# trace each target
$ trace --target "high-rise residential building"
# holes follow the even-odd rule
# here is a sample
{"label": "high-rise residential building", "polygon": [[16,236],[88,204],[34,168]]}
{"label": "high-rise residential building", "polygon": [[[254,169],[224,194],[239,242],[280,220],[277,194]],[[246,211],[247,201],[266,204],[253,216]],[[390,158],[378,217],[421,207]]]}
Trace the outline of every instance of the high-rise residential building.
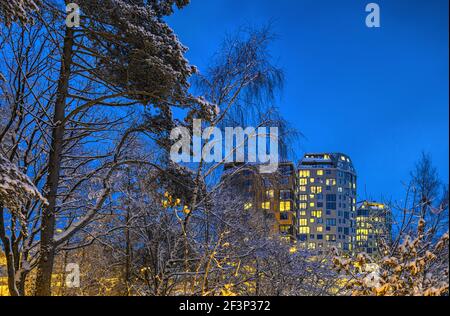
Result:
{"label": "high-rise residential building", "polygon": [[264,212],[269,220],[273,219],[274,224],[273,231],[280,234],[282,238],[291,241],[296,239],[296,220],[295,197],[295,188],[296,182],[295,167],[292,162],[280,162],[277,172],[265,174],[258,172],[258,165],[230,163],[225,165],[224,170],[224,175],[232,175],[232,178],[227,180],[230,185],[238,189],[240,195],[247,199],[244,208]]}
{"label": "high-rise residential building", "polygon": [[261,202],[261,208],[272,213],[278,223],[278,230],[284,239],[296,240],[296,227],[295,190],[296,179],[295,170],[295,165],[291,162],[283,162],[279,164],[278,172],[270,174],[266,174],[262,176],[263,186],[263,190],[259,192],[259,198]]}
{"label": "high-rise residential building", "polygon": [[341,153],[310,153],[305,155],[298,165],[296,191],[297,199],[297,235],[300,246],[320,253],[332,246],[347,252],[352,252],[355,239],[356,229],[355,225],[356,203],[356,172],[349,156]]}
{"label": "high-rise residential building", "polygon": [[377,254],[379,245],[381,241],[388,243],[391,241],[392,215],[390,209],[385,204],[376,202],[367,201],[358,202],[356,221],[356,232],[355,253],[364,252],[368,254]]}

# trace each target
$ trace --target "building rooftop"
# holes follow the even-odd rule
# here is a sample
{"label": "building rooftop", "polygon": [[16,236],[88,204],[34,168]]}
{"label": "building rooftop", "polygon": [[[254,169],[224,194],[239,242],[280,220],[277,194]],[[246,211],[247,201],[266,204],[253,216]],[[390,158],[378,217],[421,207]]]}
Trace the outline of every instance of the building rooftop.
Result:
{"label": "building rooftop", "polygon": [[383,203],[373,201],[369,201],[365,200],[366,201],[361,201],[357,203],[357,207],[358,209],[363,208],[375,210],[383,210],[389,208]]}
{"label": "building rooftop", "polygon": [[348,155],[341,153],[306,153],[299,163],[298,166],[299,169],[310,168],[334,168],[345,169],[350,171],[354,173],[355,171],[353,166],[352,161]]}

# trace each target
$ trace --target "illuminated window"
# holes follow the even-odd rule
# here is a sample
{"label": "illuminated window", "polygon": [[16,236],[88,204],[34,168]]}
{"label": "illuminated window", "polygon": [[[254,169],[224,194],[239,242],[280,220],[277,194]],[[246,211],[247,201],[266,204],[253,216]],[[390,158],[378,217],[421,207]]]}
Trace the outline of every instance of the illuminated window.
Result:
{"label": "illuminated window", "polygon": [[311,213],[313,217],[320,218],[322,217],[322,211],[320,210],[313,210],[315,211],[311,211],[313,212]]}
{"label": "illuminated window", "polygon": [[306,209],[307,207],[307,203],[299,203],[299,209]]}
{"label": "illuminated window", "polygon": [[330,156],[326,154],[327,155],[322,156],[325,158],[323,159],[329,160],[330,158]]}
{"label": "illuminated window", "polygon": [[290,211],[291,209],[291,202],[289,201],[280,201],[280,211]]}
{"label": "illuminated window", "polygon": [[343,156],[342,156],[339,158],[343,161],[346,161],[346,158]]}
{"label": "illuminated window", "polygon": [[309,197],[310,199],[314,199],[315,197],[315,195],[314,194],[310,194]]}
{"label": "illuminated window", "polygon": [[311,191],[312,193],[316,193],[318,194],[322,192],[322,187],[320,186],[311,186]]}
{"label": "illuminated window", "polygon": [[310,182],[313,183],[315,182],[315,179],[314,178],[310,178]]}
{"label": "illuminated window", "polygon": [[314,250],[316,248],[316,244],[314,243],[308,243],[308,249]]}
{"label": "illuminated window", "polygon": [[304,192],[306,192],[306,186],[300,186],[299,189],[299,191]]}
{"label": "illuminated window", "polygon": [[310,171],[308,170],[300,170],[299,173],[299,177],[310,177]]}
{"label": "illuminated window", "polygon": [[310,218],[310,223],[314,223],[315,221],[315,219],[314,218]]}
{"label": "illuminated window", "polygon": [[263,208],[261,209],[268,210],[270,209],[270,202],[263,202],[261,206]]}
{"label": "illuminated window", "polygon": [[252,207],[252,203],[245,203],[244,206],[244,210],[247,210],[251,208]]}
{"label": "illuminated window", "polygon": [[299,233],[302,234],[309,234],[310,230],[309,227],[299,227]]}
{"label": "illuminated window", "polygon": [[316,231],[319,232],[323,232],[323,227],[321,226],[317,226]]}
{"label": "illuminated window", "polygon": [[269,199],[274,197],[274,190],[266,190],[266,198],[270,198]]}
{"label": "illuminated window", "polygon": [[317,170],[317,174],[318,176],[322,176],[324,174],[323,171],[324,170]]}
{"label": "illuminated window", "polygon": [[299,219],[299,226],[307,226],[307,219]]}
{"label": "illuminated window", "polygon": [[369,232],[368,229],[357,229],[357,235],[368,235]]}
{"label": "illuminated window", "polygon": [[306,216],[306,211],[300,211],[299,214],[301,216]]}
{"label": "illuminated window", "polygon": [[310,207],[314,207],[315,205],[315,203],[314,202],[310,202],[309,205]]}
{"label": "illuminated window", "polygon": [[307,179],[306,178],[303,178],[299,179],[300,186],[301,185],[306,185],[307,183]]}
{"label": "illuminated window", "polygon": [[334,179],[326,179],[326,185],[330,186],[333,185],[333,186],[336,185],[336,180]]}
{"label": "illuminated window", "polygon": [[304,195],[300,195],[299,198],[300,201],[307,201],[307,195],[303,194]]}

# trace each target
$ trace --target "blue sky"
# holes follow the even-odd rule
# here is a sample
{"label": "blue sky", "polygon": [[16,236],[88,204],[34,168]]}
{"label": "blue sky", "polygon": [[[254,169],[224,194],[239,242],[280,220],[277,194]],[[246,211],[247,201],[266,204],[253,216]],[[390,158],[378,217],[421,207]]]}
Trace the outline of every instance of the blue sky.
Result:
{"label": "blue sky", "polygon": [[394,0],[376,1],[381,9],[381,28],[375,29],[365,27],[365,5],[372,1],[338,0],[191,0],[191,4],[168,19],[169,23],[189,50],[187,58],[201,69],[212,54],[216,52],[224,36],[243,25],[260,26],[272,20],[274,31],[278,37],[270,49],[275,63],[285,71],[286,83],[278,104],[285,117],[304,134],[298,150],[300,156],[306,151],[341,151],[351,156],[358,173],[358,198],[380,199],[385,198],[401,199],[403,195],[402,181],[407,180],[411,169],[423,150],[430,153],[442,179],[448,184],[449,139],[448,85],[448,0]]}

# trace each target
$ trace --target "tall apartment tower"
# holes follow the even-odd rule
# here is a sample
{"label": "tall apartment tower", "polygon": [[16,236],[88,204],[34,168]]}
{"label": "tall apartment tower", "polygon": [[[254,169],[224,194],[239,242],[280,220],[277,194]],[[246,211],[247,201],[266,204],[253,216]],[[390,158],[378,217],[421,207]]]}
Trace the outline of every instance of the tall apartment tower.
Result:
{"label": "tall apartment tower", "polygon": [[277,172],[266,174],[259,173],[259,165],[255,164],[233,163],[225,164],[223,179],[229,185],[237,189],[239,195],[243,196],[246,200],[244,207],[247,210],[251,210],[265,213],[268,219],[274,223],[272,232],[280,235],[283,240],[292,241],[296,239],[296,227],[295,191],[296,181],[295,165],[291,162],[280,162]]}
{"label": "tall apartment tower", "polygon": [[347,155],[340,153],[309,153],[304,156],[298,167],[296,191],[297,199],[297,239],[301,246],[320,253],[332,246],[347,252],[352,252],[356,234],[355,216],[356,212],[356,173],[351,160]]}
{"label": "tall apartment tower", "polygon": [[390,209],[385,204],[376,202],[366,201],[358,202],[356,222],[356,232],[355,253],[363,252],[376,255],[378,252],[379,243],[383,241],[387,243],[391,242],[392,234],[391,236],[392,224],[392,215]]}
{"label": "tall apartment tower", "polygon": [[276,230],[278,231],[282,238],[288,241],[294,241],[296,238],[296,220],[295,197],[295,186],[296,182],[295,165],[291,162],[281,162],[276,173],[263,175],[262,182],[262,187],[257,196],[258,199],[263,210],[267,211],[275,217],[278,226]]}

